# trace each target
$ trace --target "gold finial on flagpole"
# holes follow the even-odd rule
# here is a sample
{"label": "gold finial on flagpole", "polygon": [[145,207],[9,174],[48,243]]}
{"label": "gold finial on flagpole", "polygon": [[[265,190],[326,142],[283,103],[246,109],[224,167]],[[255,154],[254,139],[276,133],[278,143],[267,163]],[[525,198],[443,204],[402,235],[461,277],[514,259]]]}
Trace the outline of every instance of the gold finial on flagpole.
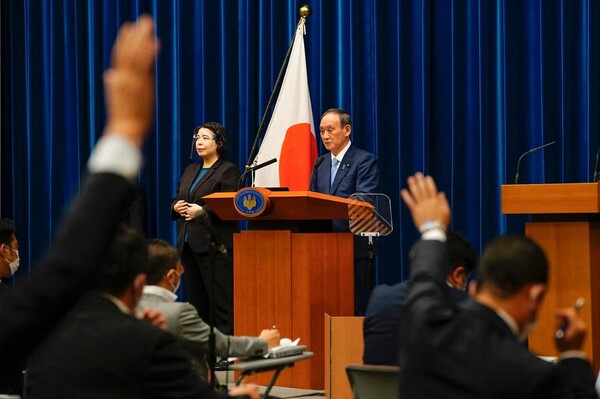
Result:
{"label": "gold finial on flagpole", "polygon": [[311,9],[309,5],[307,4],[303,5],[299,8],[299,14],[301,17],[307,19],[305,18],[309,17],[311,13]]}

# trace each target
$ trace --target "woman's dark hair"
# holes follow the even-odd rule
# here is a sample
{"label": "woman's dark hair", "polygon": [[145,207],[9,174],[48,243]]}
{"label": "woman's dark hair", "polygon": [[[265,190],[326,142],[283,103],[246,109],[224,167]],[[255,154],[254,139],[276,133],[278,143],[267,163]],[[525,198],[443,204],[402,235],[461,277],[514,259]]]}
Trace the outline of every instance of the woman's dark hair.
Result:
{"label": "woman's dark hair", "polygon": [[193,132],[194,136],[198,133],[200,129],[205,128],[213,132],[215,136],[215,140],[217,144],[217,153],[220,157],[224,157],[228,154],[227,133],[224,127],[220,124],[216,122],[205,122],[196,127]]}

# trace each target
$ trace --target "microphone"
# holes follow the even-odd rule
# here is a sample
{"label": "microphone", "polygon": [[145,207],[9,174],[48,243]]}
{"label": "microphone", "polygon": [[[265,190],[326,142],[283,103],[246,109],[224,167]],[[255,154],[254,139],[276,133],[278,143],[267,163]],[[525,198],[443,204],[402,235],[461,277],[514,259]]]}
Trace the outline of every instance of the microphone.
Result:
{"label": "microphone", "polygon": [[600,152],[600,148],[599,148],[596,155],[596,158],[594,171],[593,178],[592,182],[596,182],[600,181],[599,171],[598,167],[599,163],[598,164]]}
{"label": "microphone", "polygon": [[204,226],[207,231],[208,238],[214,246],[217,251],[223,255],[227,255],[227,250],[225,246],[222,242],[219,235],[214,228],[208,214],[205,210],[201,210],[199,214],[196,219]]}
{"label": "microphone", "polygon": [[313,169],[316,169],[322,164],[325,159],[325,157],[321,157],[317,159],[314,165]]}
{"label": "microphone", "polygon": [[277,162],[277,161],[276,157],[272,159],[267,161],[263,163],[252,166],[247,167],[245,172],[240,176],[237,189],[239,190],[240,189],[245,177],[246,177],[248,173],[252,172]]}
{"label": "microphone", "polygon": [[519,173],[520,163],[523,157],[526,155],[544,148],[554,144],[556,143],[556,141],[552,141],[552,142],[544,144],[544,145],[534,148],[528,151],[527,151],[521,155],[518,161],[516,174],[515,177],[515,181],[514,185],[518,183]]}

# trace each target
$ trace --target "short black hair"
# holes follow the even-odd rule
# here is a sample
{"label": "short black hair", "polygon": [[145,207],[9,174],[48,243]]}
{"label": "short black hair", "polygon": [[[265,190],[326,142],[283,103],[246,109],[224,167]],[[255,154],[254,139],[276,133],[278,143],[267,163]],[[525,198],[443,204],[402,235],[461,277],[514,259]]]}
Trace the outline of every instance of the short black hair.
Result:
{"label": "short black hair", "polygon": [[12,241],[16,235],[16,230],[14,222],[10,219],[6,218],[0,219],[0,244],[5,244],[9,246]]}
{"label": "short black hair", "polygon": [[476,268],[478,259],[478,254],[471,242],[461,233],[457,231],[452,231],[447,234],[447,239],[446,243],[450,262],[452,270],[459,266],[463,266],[467,275]]}
{"label": "short black hair", "polygon": [[152,285],[158,284],[169,270],[176,268],[179,260],[179,255],[177,249],[167,241],[159,239],[153,239],[148,242],[148,251],[149,255],[147,271],[147,284]]}
{"label": "short black hair", "polygon": [[548,261],[543,251],[533,240],[521,235],[508,235],[499,237],[490,242],[484,251],[478,273],[478,291],[489,284],[494,286],[502,297],[511,297],[527,284],[548,283]]}
{"label": "short black hair", "polygon": [[352,125],[352,121],[351,116],[348,112],[343,109],[339,108],[331,108],[322,113],[320,120],[321,119],[328,114],[333,113],[337,114],[340,118],[340,123],[342,128],[347,125],[353,126]]}
{"label": "short black hair", "polygon": [[194,137],[198,133],[200,129],[205,128],[211,131],[215,134],[215,141],[217,144],[217,153],[220,157],[224,157],[228,154],[227,134],[226,130],[220,123],[216,122],[206,122],[199,125],[194,129],[193,133]]}
{"label": "short black hair", "polygon": [[96,285],[97,289],[115,296],[120,296],[132,283],[137,275],[141,273],[147,273],[148,253],[148,246],[146,238],[135,230],[120,224],[108,248],[106,260],[99,273]]}

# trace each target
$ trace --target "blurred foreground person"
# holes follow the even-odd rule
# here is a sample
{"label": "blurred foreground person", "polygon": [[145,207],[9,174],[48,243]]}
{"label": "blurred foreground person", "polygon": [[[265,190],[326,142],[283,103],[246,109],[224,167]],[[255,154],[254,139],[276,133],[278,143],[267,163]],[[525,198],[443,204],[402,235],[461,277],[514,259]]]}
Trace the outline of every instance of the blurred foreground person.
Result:
{"label": "blurred foreground person", "polygon": [[[368,364],[396,366],[398,362],[399,326],[402,314],[404,310],[410,282],[406,280],[393,286],[383,285],[377,286],[372,293],[364,320],[364,348],[363,363]],[[449,256],[450,267],[446,279],[447,290],[452,302],[457,304],[468,299],[467,286],[469,274],[475,269],[477,261],[477,253],[471,243],[459,232],[448,232],[446,244]]]}
{"label": "blurred foreground person", "polygon": [[[35,389],[37,383],[47,377],[38,373],[40,380],[35,378],[35,367],[43,367],[44,351],[54,351],[47,340],[33,358],[40,361],[29,370],[32,374],[32,394],[28,398],[58,397],[179,397],[222,397],[191,373],[189,363],[170,335],[127,314],[143,280],[140,274],[129,275],[133,282],[124,287],[120,299],[108,293],[104,295],[89,293],[84,300],[78,300],[93,285],[107,283],[101,278],[109,260],[107,255],[119,221],[132,202],[133,196],[132,181],[139,171],[141,163],[140,147],[150,127],[154,109],[154,61],[159,46],[154,37],[154,25],[151,18],[142,16],[136,25],[126,23],[121,29],[112,53],[112,67],[104,74],[108,121],[103,134],[88,162],[89,175],[58,233],[50,251],[27,280],[15,290],[3,296],[0,306],[0,346],[2,350],[1,373],[9,365],[26,357],[45,339],[61,341],[61,328],[77,321],[80,308],[74,309],[68,316],[64,317],[77,302],[78,308],[87,301],[98,300],[98,309],[122,312],[121,325],[130,327],[136,322],[135,328],[145,329],[148,333],[143,341],[153,343],[141,352],[147,357],[140,362],[155,360],[158,353],[168,357],[172,365],[177,359],[184,360],[171,369],[167,368],[160,387],[169,388],[168,382],[194,381],[188,385],[168,390],[149,390],[147,385],[127,386],[124,390],[135,394],[117,392],[108,396],[101,389],[112,389],[107,384],[87,395],[77,391],[77,387],[85,388],[121,378],[112,369],[101,375],[88,374],[85,378],[77,379],[70,371],[81,373],[85,366],[93,367],[94,360],[98,355],[95,344],[104,337],[94,336],[94,332],[74,336],[61,355],[47,361],[59,367],[49,372],[57,378],[49,382],[48,389]],[[148,369],[127,370],[135,374],[135,383],[147,380],[148,373],[159,368],[159,363]],[[258,398],[256,387],[249,386],[236,392]],[[86,356],[88,365],[68,361],[69,356]],[[147,312],[147,317],[156,319],[157,313]],[[182,376],[167,371],[181,371]],[[119,323],[112,326],[118,330]],[[132,346],[133,351],[141,349]],[[56,385],[62,380],[62,387]]]}
{"label": "blurred foreground person", "polygon": [[582,348],[586,327],[573,308],[557,310],[557,326],[568,322],[564,337],[555,341],[560,354],[559,363],[553,364],[540,359],[519,344],[532,329],[547,288],[548,266],[544,253],[533,241],[521,236],[505,236],[492,241],[484,251],[478,273],[477,291],[474,301],[469,301],[457,306],[453,305],[446,293],[446,277],[448,266],[445,231],[450,221],[450,209],[443,193],[438,193],[433,179],[419,173],[408,179],[408,189],[402,190],[401,194],[423,239],[412,249],[412,271],[406,308],[401,324],[399,363],[401,369],[400,384],[400,398],[426,398],[511,398],[596,398],[591,365],[585,360]]}

